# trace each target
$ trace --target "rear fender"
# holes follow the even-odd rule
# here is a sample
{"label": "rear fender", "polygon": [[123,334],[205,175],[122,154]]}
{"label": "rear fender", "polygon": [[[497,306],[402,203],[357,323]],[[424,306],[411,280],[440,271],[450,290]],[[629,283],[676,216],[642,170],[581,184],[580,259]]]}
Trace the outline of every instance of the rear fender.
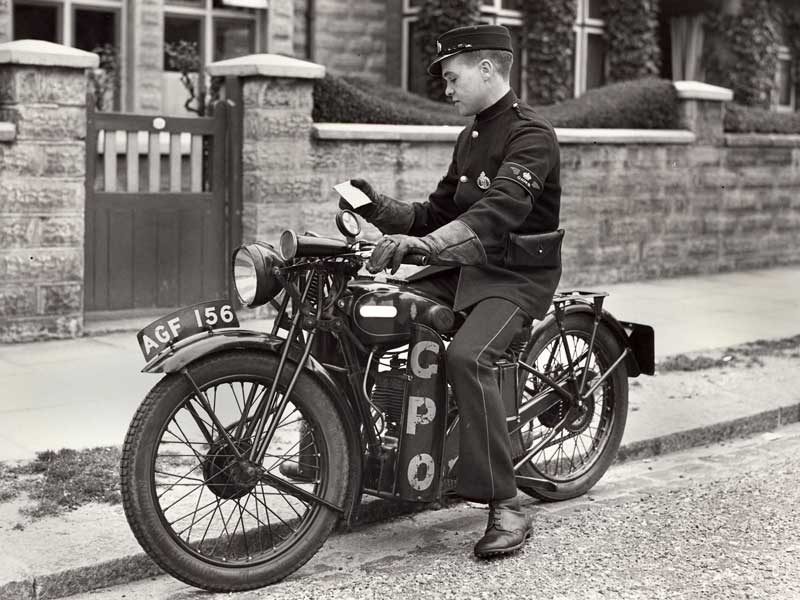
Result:
{"label": "rear fender", "polygon": [[[641,374],[654,375],[654,332],[651,326],[628,322],[621,322],[608,312],[603,309],[600,322],[609,329],[623,348],[628,348],[630,352],[626,359],[627,372],[629,377],[636,377]],[[565,315],[576,313],[584,313],[594,320],[594,310],[592,306],[582,303],[574,303],[565,307]],[[536,324],[531,337],[534,338],[549,325],[556,322],[555,313],[549,313],[541,323]]]}
{"label": "rear fender", "polygon": [[[178,344],[172,349],[156,357],[148,363],[142,371],[148,373],[175,373],[205,357],[222,352],[233,352],[246,350],[276,354],[280,354],[285,340],[271,334],[248,330],[236,329],[217,332],[201,338],[190,338],[185,344]],[[344,518],[348,521],[354,516],[360,500],[363,446],[359,425],[349,399],[334,381],[327,369],[312,356],[309,356],[304,370],[317,381],[329,395],[338,409],[343,421],[348,439],[351,473],[352,500],[345,508]],[[301,356],[302,348],[296,348],[289,351],[288,360],[296,365]]]}

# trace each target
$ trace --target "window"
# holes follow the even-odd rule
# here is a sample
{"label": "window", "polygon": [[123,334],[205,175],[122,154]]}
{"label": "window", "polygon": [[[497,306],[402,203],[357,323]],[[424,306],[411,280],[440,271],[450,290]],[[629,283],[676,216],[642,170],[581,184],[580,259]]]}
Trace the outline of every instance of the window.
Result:
{"label": "window", "polygon": [[[204,65],[214,61],[246,55],[254,52],[260,44],[259,39],[259,14],[254,8],[242,8],[236,5],[257,5],[257,0],[169,0],[165,5],[164,30],[165,50],[163,64],[164,71],[163,80],[162,111],[167,114],[188,116],[195,114],[187,111],[185,103],[189,96],[175,67],[170,65],[165,45],[183,41],[195,44],[198,52],[199,64]],[[207,78],[194,87],[207,89],[209,82]]]}
{"label": "window", "polygon": [[[403,0],[402,63],[402,82],[404,89],[423,95],[426,91],[428,58],[423,52],[422,43],[416,33],[416,22],[421,0]],[[504,25],[510,30],[515,57],[511,75],[511,86],[520,95],[524,94],[524,73],[521,49],[522,41],[522,15],[520,9],[524,0],[484,0],[481,10],[482,22],[487,23]]]}
{"label": "window", "polygon": [[165,16],[164,23],[164,61],[163,65],[164,71],[179,71],[180,69],[172,65],[167,52],[167,46],[183,42],[193,44],[197,50],[202,65],[204,52],[204,46],[202,38],[202,19],[197,17],[169,16]]}
{"label": "window", "polygon": [[117,46],[117,12],[95,9],[75,9],[73,21],[74,29],[73,35],[74,47],[90,52],[97,48],[107,45]]}
{"label": "window", "polygon": [[574,29],[576,33],[575,72],[575,80],[574,91],[576,98],[589,89],[604,85],[606,81],[607,65],[607,45],[604,37],[605,23],[601,18],[606,0],[577,0],[577,19]]}
{"label": "window", "polygon": [[14,13],[14,21],[13,25],[14,39],[37,39],[57,43],[61,43],[61,6],[54,4],[45,4],[16,2],[13,7]]}
{"label": "window", "polygon": [[773,104],[778,111],[785,112],[793,112],[795,109],[795,83],[792,74],[793,67],[792,58],[788,47],[780,45],[778,53],[778,63],[776,75],[776,82],[773,100]]}
{"label": "window", "polygon": [[[13,7],[13,39],[38,39],[61,44],[92,52],[98,49],[103,49],[100,70],[95,72],[93,80],[97,86],[93,90],[96,94],[100,92],[105,100],[99,101],[106,111],[119,109],[124,71],[123,51],[121,47],[120,22],[124,0],[82,0],[78,3],[72,0],[52,0],[48,2],[36,0],[18,0]],[[115,65],[117,72],[111,71],[107,65]]]}
{"label": "window", "polygon": [[222,60],[239,56],[243,56],[254,52],[254,22],[250,21],[234,21],[217,19],[214,23],[214,60]]}

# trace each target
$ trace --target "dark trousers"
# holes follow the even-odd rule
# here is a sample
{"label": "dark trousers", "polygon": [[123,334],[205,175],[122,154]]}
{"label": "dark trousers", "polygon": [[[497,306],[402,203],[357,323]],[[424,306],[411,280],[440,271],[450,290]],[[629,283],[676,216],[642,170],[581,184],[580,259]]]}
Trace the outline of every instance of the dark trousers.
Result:
{"label": "dark trousers", "polygon": [[[447,374],[454,391],[460,416],[457,494],[467,499],[484,502],[511,498],[517,494],[505,411],[494,364],[504,353],[517,333],[528,319],[527,314],[510,301],[500,298],[488,298],[473,306],[466,320],[447,349]],[[457,286],[459,270],[455,269],[413,283],[413,287],[452,306]]]}

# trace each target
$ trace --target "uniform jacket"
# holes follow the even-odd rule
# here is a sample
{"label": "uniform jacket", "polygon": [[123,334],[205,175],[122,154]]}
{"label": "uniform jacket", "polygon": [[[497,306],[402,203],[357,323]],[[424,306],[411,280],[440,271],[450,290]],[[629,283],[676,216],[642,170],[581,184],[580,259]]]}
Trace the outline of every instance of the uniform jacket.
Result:
{"label": "uniform jacket", "polygon": [[454,305],[455,310],[463,310],[486,298],[501,297],[514,303],[534,318],[542,318],[550,305],[561,275],[561,265],[550,267],[503,267],[503,258],[510,233],[525,234],[552,232],[558,229],[560,202],[560,159],[558,143],[552,126],[509,91],[503,98],[477,115],[472,124],[460,133],[448,171],[425,203],[414,203],[414,219],[409,235],[423,236],[456,219],[463,221],[475,232],[487,255],[487,265],[462,267]]}

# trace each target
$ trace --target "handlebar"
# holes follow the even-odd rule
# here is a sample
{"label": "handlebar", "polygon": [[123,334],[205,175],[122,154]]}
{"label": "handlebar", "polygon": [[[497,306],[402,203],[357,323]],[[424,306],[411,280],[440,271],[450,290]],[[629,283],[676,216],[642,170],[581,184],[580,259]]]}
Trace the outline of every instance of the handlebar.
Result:
{"label": "handlebar", "polygon": [[[356,256],[364,261],[369,259],[376,244],[363,240],[353,243],[342,240],[312,235],[301,235],[292,230],[285,230],[281,236],[280,241],[280,247],[281,253],[284,258],[338,256],[347,254]],[[428,266],[428,256],[420,253],[408,253],[403,258],[402,263],[407,265]]]}

